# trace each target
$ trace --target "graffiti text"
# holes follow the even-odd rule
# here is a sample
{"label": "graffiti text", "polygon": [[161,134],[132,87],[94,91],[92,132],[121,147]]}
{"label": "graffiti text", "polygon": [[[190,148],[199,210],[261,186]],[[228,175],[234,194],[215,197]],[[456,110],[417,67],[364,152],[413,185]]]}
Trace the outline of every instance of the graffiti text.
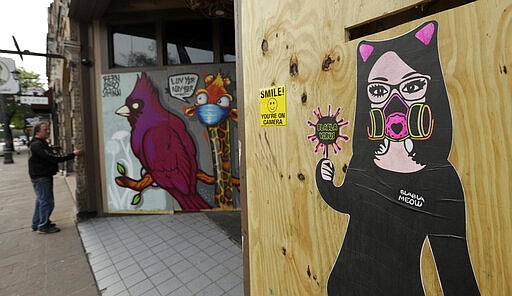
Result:
{"label": "graffiti text", "polygon": [[169,76],[169,85],[170,95],[173,97],[186,102],[185,98],[190,97],[193,95],[198,79],[198,75],[192,73],[190,74],[181,74],[177,75]]}
{"label": "graffiti text", "polygon": [[103,89],[102,91],[103,97],[110,97],[119,96],[121,95],[120,80],[120,75],[118,74],[114,74],[110,75],[104,75],[103,78]]}
{"label": "graffiti text", "polygon": [[398,201],[401,201],[405,203],[419,208],[422,207],[425,200],[423,197],[417,194],[413,193],[407,191],[402,189],[398,198]]}

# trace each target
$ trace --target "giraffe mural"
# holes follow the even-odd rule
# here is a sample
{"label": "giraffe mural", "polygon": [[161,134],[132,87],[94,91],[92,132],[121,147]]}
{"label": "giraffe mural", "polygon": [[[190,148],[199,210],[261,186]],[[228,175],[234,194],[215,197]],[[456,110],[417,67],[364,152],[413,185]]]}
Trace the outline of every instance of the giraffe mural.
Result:
{"label": "giraffe mural", "polygon": [[237,109],[230,106],[234,99],[226,89],[231,83],[230,79],[219,73],[216,76],[209,74],[204,77],[205,87],[201,88],[196,91],[196,101],[193,106],[188,107],[184,107],[184,114],[189,117],[196,115],[200,122],[206,126],[211,149],[214,171],[213,177],[201,172],[197,176],[199,180],[205,183],[215,185],[215,203],[214,207],[224,209],[233,209],[233,186],[239,189],[240,183],[239,178],[232,177],[230,132],[230,119],[237,123]]}

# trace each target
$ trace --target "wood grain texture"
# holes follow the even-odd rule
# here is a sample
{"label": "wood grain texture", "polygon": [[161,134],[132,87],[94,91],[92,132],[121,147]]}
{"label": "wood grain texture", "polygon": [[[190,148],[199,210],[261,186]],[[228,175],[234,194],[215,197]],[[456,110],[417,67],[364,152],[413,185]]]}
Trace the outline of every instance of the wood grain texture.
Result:
{"label": "wood grain texture", "polygon": [[[348,217],[329,208],[318,194],[314,178],[315,167],[322,154],[313,154],[314,144],[306,139],[314,130],[307,126],[307,121],[316,119],[311,112],[318,107],[326,114],[328,105],[342,108],[341,117],[353,123],[355,110],[356,62],[356,47],[360,39],[345,43],[345,27],[380,16],[391,10],[411,5],[419,1],[286,1],[262,0],[258,1],[241,1],[240,23],[243,67],[243,74],[246,162],[247,208],[248,217],[250,286],[251,295],[326,295],[326,283],[343,241]],[[370,40],[388,39],[406,33],[427,20],[436,20],[439,24],[439,51],[452,111],[453,123],[453,144],[450,159],[457,170],[465,190],[468,244],[474,270],[482,295],[512,295],[512,217],[511,186],[512,159],[509,155],[512,145],[510,127],[512,123],[512,1],[479,1],[418,20],[363,38]],[[259,90],[274,85],[287,85],[287,127],[259,127]],[[429,245],[426,241],[422,256],[422,273],[426,295],[442,295]],[[343,178],[342,167],[349,162],[352,152],[351,142],[341,144],[343,151],[337,156],[330,154],[338,172],[335,183],[340,184]],[[343,130],[351,137],[352,124]]]}

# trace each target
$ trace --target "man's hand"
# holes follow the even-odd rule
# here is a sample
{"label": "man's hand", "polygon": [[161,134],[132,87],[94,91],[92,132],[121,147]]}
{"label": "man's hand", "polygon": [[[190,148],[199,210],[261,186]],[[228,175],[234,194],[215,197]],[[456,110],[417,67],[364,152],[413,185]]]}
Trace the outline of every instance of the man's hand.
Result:
{"label": "man's hand", "polygon": [[75,150],[72,152],[76,155],[74,156],[80,156],[81,154],[81,150]]}

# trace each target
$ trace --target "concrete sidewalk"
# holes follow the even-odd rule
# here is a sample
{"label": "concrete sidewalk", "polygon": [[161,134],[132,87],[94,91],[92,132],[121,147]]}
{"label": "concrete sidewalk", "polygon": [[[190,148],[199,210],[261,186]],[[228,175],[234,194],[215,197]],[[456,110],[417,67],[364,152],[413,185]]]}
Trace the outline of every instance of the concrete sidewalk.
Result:
{"label": "concrete sidewalk", "polygon": [[2,202],[0,206],[0,259],[0,295],[7,296],[15,295],[76,296],[97,296],[99,293],[84,250],[74,219],[74,204],[71,193],[63,176],[58,175],[54,177],[55,209],[52,215],[52,219],[62,231],[54,234],[39,234],[31,230],[31,220],[34,208],[35,196],[28,174],[28,157],[27,150],[23,150],[20,154],[13,153],[14,164],[3,164],[3,158],[0,158],[0,194]]}
{"label": "concrete sidewalk", "polygon": [[0,191],[3,202],[0,206],[0,222],[3,227],[0,231],[0,295],[91,296],[103,295],[130,296],[176,296],[181,295],[238,296],[243,295],[243,273],[239,213],[193,213],[169,215],[155,215],[99,217],[75,224],[75,210],[73,196],[69,188],[73,186],[73,177],[66,178],[58,174],[54,177],[55,209],[51,218],[62,231],[54,234],[39,234],[31,230],[31,219],[34,208],[35,196],[28,174],[28,153],[25,149],[21,154],[13,154],[15,164],[5,165],[0,157]]}

